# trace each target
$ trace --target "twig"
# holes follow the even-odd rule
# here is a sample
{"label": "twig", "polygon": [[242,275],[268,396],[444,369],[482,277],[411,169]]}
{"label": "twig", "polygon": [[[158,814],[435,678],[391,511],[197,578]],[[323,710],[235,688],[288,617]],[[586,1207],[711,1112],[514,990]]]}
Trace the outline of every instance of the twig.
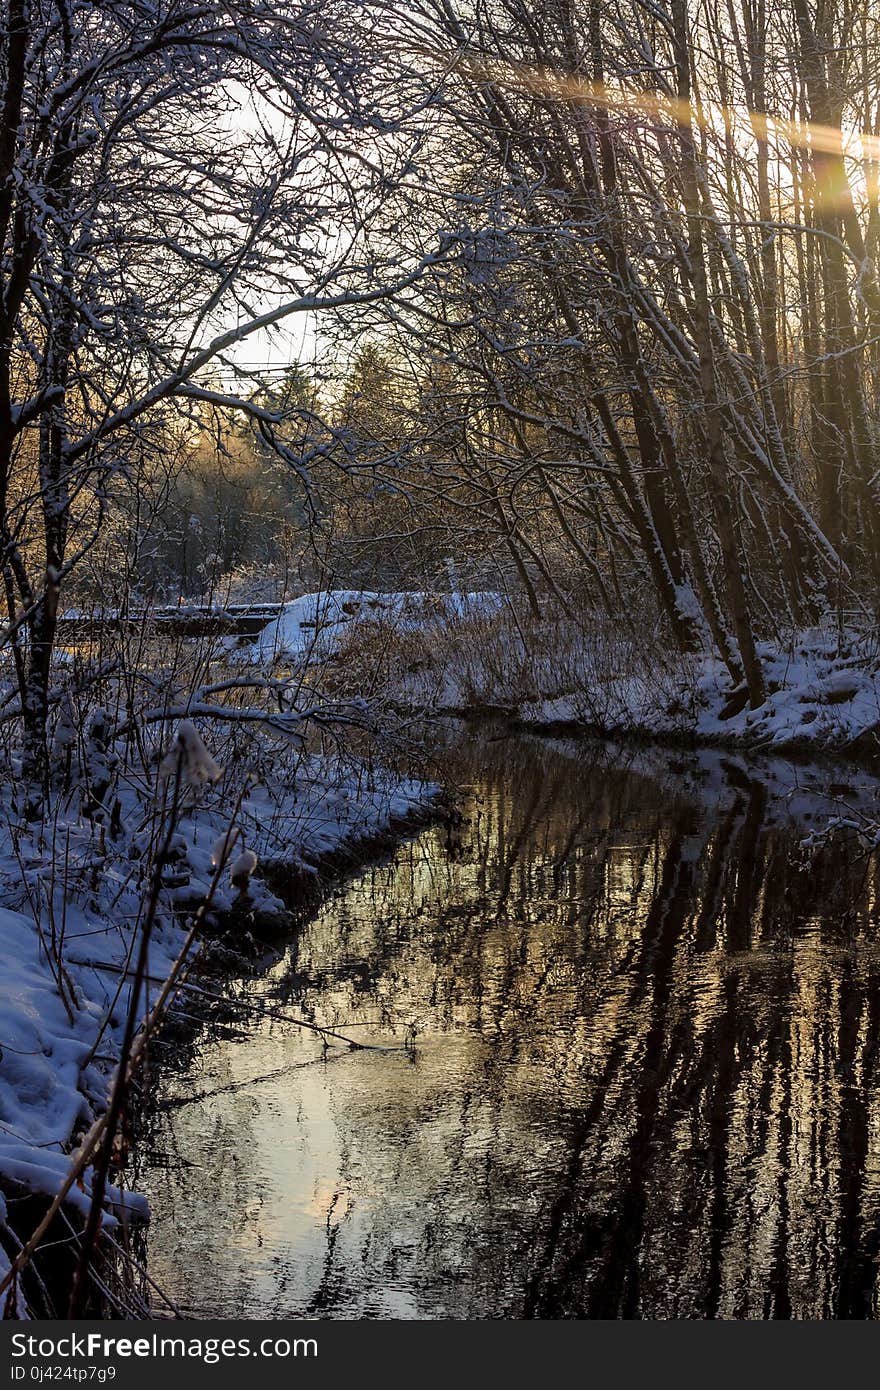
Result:
{"label": "twig", "polygon": [[[176,990],[186,991],[216,1002],[246,1009],[266,1017],[289,1023],[327,1038],[331,1038],[344,1043],[353,1050],[370,1050],[382,1052],[395,1052],[407,1049],[358,1042],[337,1031],[256,1002],[239,998],[231,998],[194,984],[181,982],[176,985]],[[90,968],[116,974],[133,974],[111,964],[94,962],[76,962]],[[157,977],[143,976],[147,983],[162,983]]]}

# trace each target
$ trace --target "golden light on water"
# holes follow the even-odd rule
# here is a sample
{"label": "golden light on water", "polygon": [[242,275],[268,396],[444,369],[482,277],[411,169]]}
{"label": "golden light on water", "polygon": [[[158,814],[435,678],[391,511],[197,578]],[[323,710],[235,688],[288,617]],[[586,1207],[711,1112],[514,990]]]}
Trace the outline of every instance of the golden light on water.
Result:
{"label": "golden light on water", "polygon": [[[460,833],[430,827],[391,861],[363,872],[305,927],[263,987],[288,991],[319,1020],[396,1050],[323,1054],[315,1038],[266,1022],[244,1040],[216,1043],[190,1077],[168,1081],[173,1129],[162,1139],[168,1152],[197,1152],[217,1174],[204,1188],[210,1206],[233,1178],[232,1209],[249,1198],[253,1224],[208,1220],[195,1211],[187,1179],[156,1169],[164,1200],[151,1235],[153,1264],[171,1290],[182,1267],[214,1308],[275,1316],[720,1317],[877,1315],[876,1295],[864,1277],[880,1207],[877,1068],[878,926],[860,860],[841,843],[805,872],[789,856],[804,831],[788,800],[725,786],[722,764],[706,759],[657,783],[627,761],[597,765],[587,756],[510,740],[483,769]],[[856,904],[851,926],[841,927],[842,900]],[[415,1048],[402,1044],[414,1024]]]}

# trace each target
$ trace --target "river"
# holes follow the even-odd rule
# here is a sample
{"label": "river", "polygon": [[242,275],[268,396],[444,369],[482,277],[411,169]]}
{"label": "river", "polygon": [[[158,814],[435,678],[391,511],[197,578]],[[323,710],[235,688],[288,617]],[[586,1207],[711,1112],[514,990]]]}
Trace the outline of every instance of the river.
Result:
{"label": "river", "polygon": [[850,829],[834,831],[813,851],[803,841],[836,814],[855,821],[874,810],[876,785],[862,773],[727,756],[476,735],[449,750],[449,773],[462,786],[461,825],[432,825],[338,888],[267,971],[241,988],[256,1004],[331,1026],[376,1050],[329,1046],[289,1022],[256,1014],[223,1037],[207,1033],[180,1066],[163,1068],[137,1180],[150,1197],[149,1270],[187,1316],[205,1318],[859,1318],[877,1316],[880,1216],[880,947],[877,863]]}

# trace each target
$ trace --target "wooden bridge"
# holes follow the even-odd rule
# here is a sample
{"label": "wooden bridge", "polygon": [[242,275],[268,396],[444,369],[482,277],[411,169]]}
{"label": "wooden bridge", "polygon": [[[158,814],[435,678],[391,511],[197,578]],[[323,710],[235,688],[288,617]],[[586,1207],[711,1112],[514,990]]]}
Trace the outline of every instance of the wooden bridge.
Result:
{"label": "wooden bridge", "polygon": [[106,613],[60,615],[57,626],[57,640],[62,646],[95,639],[108,632],[180,637],[201,636],[234,636],[253,639],[281,612],[281,604],[266,604],[167,607]]}

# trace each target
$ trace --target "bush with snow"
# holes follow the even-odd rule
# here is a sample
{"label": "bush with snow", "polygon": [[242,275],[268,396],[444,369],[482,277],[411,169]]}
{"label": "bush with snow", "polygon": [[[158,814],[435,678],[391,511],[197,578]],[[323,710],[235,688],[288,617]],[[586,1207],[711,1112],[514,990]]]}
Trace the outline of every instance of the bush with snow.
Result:
{"label": "bush with snow", "polygon": [[197,789],[207,783],[217,782],[224,771],[212,758],[201,736],[191,720],[182,720],[178,726],[174,743],[160,763],[159,772],[161,778],[168,778],[178,775],[183,783]]}

